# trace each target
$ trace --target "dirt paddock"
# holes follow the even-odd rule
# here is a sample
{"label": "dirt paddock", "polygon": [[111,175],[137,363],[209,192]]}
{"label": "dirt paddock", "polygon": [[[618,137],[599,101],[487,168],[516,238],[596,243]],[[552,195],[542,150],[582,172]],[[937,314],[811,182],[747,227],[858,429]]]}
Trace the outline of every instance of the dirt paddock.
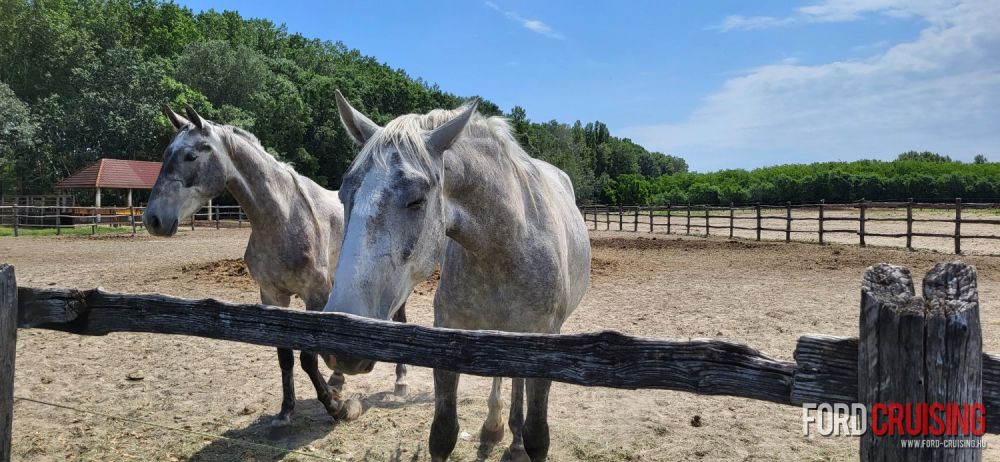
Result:
{"label": "dirt paddock", "polygon": [[[359,420],[335,425],[314,399],[306,375],[296,370],[297,410],[290,427],[276,431],[267,424],[280,402],[280,374],[273,348],[179,336],[136,334],[83,337],[40,330],[20,330],[15,395],[85,410],[90,414],[19,399],[15,405],[14,457],[18,460],[373,460],[426,460],[426,442],[433,410],[432,374],[425,368],[410,368],[410,397],[392,396],[393,366],[381,363],[370,375],[349,377],[346,391],[364,396],[368,410]],[[935,263],[953,259],[953,255],[872,247],[740,241],[597,231],[592,233],[594,256],[592,283],[586,298],[565,326],[564,333],[610,329],[636,335],[670,338],[718,337],[748,343],[776,358],[790,360],[797,336],[809,332],[856,336],[861,275],[867,266],[882,261],[909,266],[918,278]],[[665,391],[632,391],[554,384],[550,408],[552,461],[765,460],[856,460],[857,439],[801,436],[800,408],[729,397],[712,397]],[[20,286],[93,288],[127,292],[155,292],[190,298],[212,297],[242,302],[256,302],[257,290],[239,263],[249,229],[198,230],[169,239],[127,236],[0,239],[0,261],[14,263]],[[489,454],[479,454],[478,431],[485,416],[489,379],[463,375],[459,391],[461,436],[452,460],[500,460],[509,437]],[[985,350],[1000,352],[1000,257],[971,256],[962,258],[978,267]],[[418,285],[407,306],[411,321],[430,325],[433,282]],[[986,460],[1000,460],[1000,437],[987,436]],[[206,433],[260,445],[209,438]],[[285,454],[266,446],[296,450]],[[102,414],[133,420],[112,420]]]}

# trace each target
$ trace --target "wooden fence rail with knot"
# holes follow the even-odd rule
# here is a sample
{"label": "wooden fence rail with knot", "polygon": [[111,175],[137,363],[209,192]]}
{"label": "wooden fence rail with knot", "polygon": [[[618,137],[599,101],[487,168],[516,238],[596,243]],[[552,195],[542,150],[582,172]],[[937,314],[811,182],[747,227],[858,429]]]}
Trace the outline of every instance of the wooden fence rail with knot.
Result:
{"label": "wooden fence rail with knot", "polygon": [[[736,231],[751,232],[754,239],[761,241],[763,232],[776,233],[789,243],[795,236],[803,239],[815,236],[820,244],[826,243],[831,235],[856,235],[859,246],[867,246],[866,238],[886,238],[905,239],[905,247],[911,251],[914,247],[914,238],[935,238],[952,240],[954,254],[962,254],[962,240],[1000,240],[1000,234],[962,233],[962,225],[995,225],[1000,232],[1000,217],[963,217],[963,210],[999,210],[1000,203],[964,203],[960,197],[951,203],[927,203],[910,200],[903,202],[876,202],[862,201],[840,204],[828,204],[823,201],[813,204],[799,204],[765,205],[761,204],[718,206],[710,205],[676,204],[656,206],[589,205],[578,208],[591,229],[675,234],[679,233],[709,236],[716,234],[733,238]],[[953,224],[952,233],[918,231],[913,226],[921,224]],[[936,210],[947,217],[920,218],[914,216],[914,211]],[[865,225],[895,223],[901,228],[890,231],[873,230]],[[816,223],[812,229],[796,229],[792,223]],[[901,216],[872,216],[873,211],[897,213]],[[772,225],[776,221],[782,225]]]}
{"label": "wooden fence rail with knot", "polygon": [[[253,304],[234,304],[209,299],[189,300],[154,294],[138,295],[86,290],[17,287],[13,266],[0,264],[0,462],[10,460],[16,335],[19,328],[40,328],[91,336],[122,332],[188,335],[276,347],[337,353],[485,376],[538,377],[584,386],[666,389],[706,395],[727,395],[796,406],[806,403],[862,403],[870,408],[879,403],[960,403],[985,405],[987,416],[1000,415],[1000,357],[983,354],[975,268],[958,262],[937,265],[923,278],[923,298],[915,294],[911,273],[903,268],[882,263],[868,269],[861,284],[860,339],[806,334],[799,339],[791,361],[776,360],[747,345],[719,339],[681,341],[633,337],[614,332],[553,335],[454,330],[374,320],[345,314],[300,311]],[[963,440],[968,444],[918,449],[902,448],[902,435],[875,436],[871,431],[860,439],[861,460],[911,460],[920,452],[933,451],[934,460],[980,460],[980,434],[927,436],[922,438],[945,443]],[[1000,433],[1000,419],[985,419],[985,432]]]}

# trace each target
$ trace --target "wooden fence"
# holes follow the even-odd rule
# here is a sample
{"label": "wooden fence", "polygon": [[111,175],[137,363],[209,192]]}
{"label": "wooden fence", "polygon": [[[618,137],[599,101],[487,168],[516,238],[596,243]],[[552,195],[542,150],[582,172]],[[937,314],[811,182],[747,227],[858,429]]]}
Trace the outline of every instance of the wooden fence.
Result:
{"label": "wooden fence", "polygon": [[[962,254],[962,240],[981,239],[1000,239],[1000,234],[962,234],[962,224],[1000,225],[1000,218],[963,218],[963,210],[989,210],[1000,209],[999,203],[964,203],[959,197],[952,203],[922,203],[911,200],[904,202],[874,202],[862,201],[845,204],[826,204],[824,200],[816,204],[748,205],[713,206],[709,205],[621,206],[593,205],[580,207],[580,211],[587,223],[594,229],[629,231],[639,231],[692,234],[692,229],[707,237],[721,230],[720,235],[733,238],[736,230],[755,232],[755,240],[761,241],[762,232],[783,233],[785,242],[793,241],[793,236],[816,236],[820,244],[826,243],[828,235],[841,234],[856,235],[859,246],[866,246],[866,238],[875,237],[905,239],[905,248],[912,250],[915,237],[944,238],[954,241],[954,254]],[[951,234],[914,231],[914,223],[953,223],[954,229]],[[865,224],[882,222],[905,224],[905,231],[889,232],[867,230]],[[955,218],[914,218],[914,210],[941,210]],[[870,216],[869,211],[905,211],[902,217]],[[792,222],[817,222],[816,229],[793,229]],[[784,226],[779,228],[766,226],[765,220],[784,221]],[[852,211],[854,216],[828,216],[831,211]],[[856,229],[845,229],[837,223],[856,223]]]}
{"label": "wooden fence", "polygon": [[[42,206],[28,206],[13,205],[0,207],[0,226],[13,229],[13,234],[16,238],[28,229],[54,229],[55,235],[61,235],[64,229],[85,228],[89,227],[92,234],[96,234],[99,227],[130,228],[133,235],[143,226],[142,217],[145,207],[110,207]],[[249,222],[245,214],[239,206],[226,206],[209,204],[200,209],[180,226],[189,226],[193,230],[196,226],[213,226],[217,229],[224,227],[240,227]]]}
{"label": "wooden fence", "polygon": [[[42,328],[84,335],[103,335],[114,332],[137,332],[190,335],[276,347],[331,352],[486,376],[539,377],[582,386],[666,389],[709,395],[727,395],[791,405],[806,403],[873,403],[900,402],[983,403],[989,416],[1000,414],[1000,357],[983,354],[975,268],[959,262],[937,265],[924,278],[922,298],[914,294],[913,279],[907,269],[882,263],[869,268],[861,282],[860,339],[807,334],[798,340],[793,362],[775,360],[746,345],[723,340],[676,341],[633,337],[614,332],[556,335],[453,330],[374,320],[345,314],[310,312],[257,305],[239,305],[213,300],[188,300],[156,295],[117,294],[96,290],[17,288],[12,265],[0,266],[0,461],[10,460],[15,343],[17,328]],[[900,436],[875,437],[870,432],[860,440],[862,460],[911,460],[918,451],[934,451],[934,460],[979,460],[982,448],[903,449]],[[940,441],[959,439],[979,441],[979,435],[921,437]],[[986,432],[1000,434],[1000,419],[986,419]]]}

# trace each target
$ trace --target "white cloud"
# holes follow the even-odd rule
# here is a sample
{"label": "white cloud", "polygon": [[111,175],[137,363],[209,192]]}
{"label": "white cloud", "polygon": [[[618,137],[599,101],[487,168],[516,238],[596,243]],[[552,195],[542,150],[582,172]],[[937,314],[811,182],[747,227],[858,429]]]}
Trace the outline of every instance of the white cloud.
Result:
{"label": "white cloud", "polygon": [[725,18],[721,24],[708,28],[715,29],[725,32],[733,30],[747,30],[760,29],[779,26],[789,24],[796,20],[793,18],[781,18],[769,16],[753,16],[749,17],[737,15],[733,15]]}
{"label": "white cloud", "polygon": [[783,62],[762,66],[728,81],[681,122],[625,128],[621,132],[649,148],[685,156],[697,170],[753,166],[771,163],[880,157],[885,158],[909,149],[931,149],[961,158],[971,158],[975,153],[1000,154],[1000,27],[1000,4],[992,0],[969,0],[944,8],[927,8],[926,3],[907,10],[890,1],[830,0],[802,9],[823,18],[848,18],[871,12],[894,16],[917,15],[928,24],[913,41],[890,45],[884,52],[859,60],[810,65]]}
{"label": "white cloud", "polygon": [[786,17],[762,16],[746,16],[736,15],[728,16],[719,24],[708,28],[726,32],[736,30],[750,30],[806,23],[839,22],[855,21],[862,18],[866,15],[876,13],[899,18],[921,17],[926,18],[932,17],[942,10],[956,6],[959,0],[825,0],[820,3],[799,8],[794,15]]}
{"label": "white cloud", "polygon": [[511,20],[521,24],[525,28],[550,38],[561,40],[565,39],[564,35],[554,30],[547,24],[539,20],[525,18],[513,11],[504,10],[494,3],[490,1],[485,1],[484,4],[494,10],[502,14]]}

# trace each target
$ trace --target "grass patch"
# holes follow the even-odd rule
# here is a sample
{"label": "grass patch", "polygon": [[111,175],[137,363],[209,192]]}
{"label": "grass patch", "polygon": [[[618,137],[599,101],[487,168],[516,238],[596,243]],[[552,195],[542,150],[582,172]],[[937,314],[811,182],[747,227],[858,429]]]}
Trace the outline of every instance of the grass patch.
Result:
{"label": "grass patch", "polygon": [[[131,233],[131,226],[110,227],[108,226],[96,226],[96,234],[89,225],[81,227],[65,227],[59,230],[59,235],[70,236],[87,236],[93,234],[101,235],[114,234]],[[56,228],[18,228],[18,237],[33,236],[56,236],[57,232]],[[14,237],[14,229],[11,227],[0,227],[0,237]]]}

